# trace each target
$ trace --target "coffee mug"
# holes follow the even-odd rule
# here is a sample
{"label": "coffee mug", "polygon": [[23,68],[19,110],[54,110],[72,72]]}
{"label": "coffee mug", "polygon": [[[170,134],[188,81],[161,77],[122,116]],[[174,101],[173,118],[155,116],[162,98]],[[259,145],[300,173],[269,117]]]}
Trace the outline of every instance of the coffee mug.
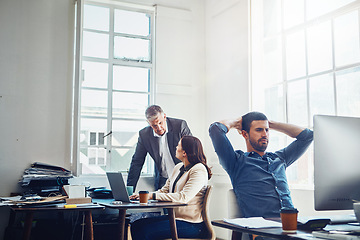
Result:
{"label": "coffee mug", "polygon": [[129,196],[133,195],[133,186],[126,186],[127,192]]}

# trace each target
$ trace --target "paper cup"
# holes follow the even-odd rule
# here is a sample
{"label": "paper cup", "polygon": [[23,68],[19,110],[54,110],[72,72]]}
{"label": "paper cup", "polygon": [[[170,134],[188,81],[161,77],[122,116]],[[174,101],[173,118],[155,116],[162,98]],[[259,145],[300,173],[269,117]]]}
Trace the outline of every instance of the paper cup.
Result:
{"label": "paper cup", "polygon": [[147,204],[148,202],[149,196],[149,192],[147,191],[139,191],[139,196],[140,204]]}
{"label": "paper cup", "polygon": [[295,208],[282,208],[280,212],[281,219],[283,232],[288,233],[295,233],[297,230],[297,220],[298,210]]}

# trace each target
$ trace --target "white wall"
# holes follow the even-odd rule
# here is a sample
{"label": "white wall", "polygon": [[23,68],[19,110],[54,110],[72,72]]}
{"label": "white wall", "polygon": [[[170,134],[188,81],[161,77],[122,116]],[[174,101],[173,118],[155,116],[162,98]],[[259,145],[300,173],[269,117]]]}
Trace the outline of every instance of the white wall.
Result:
{"label": "white wall", "polygon": [[[204,129],[208,135],[208,127],[212,122],[224,119],[236,118],[249,111],[249,83],[248,60],[248,4],[248,0],[209,0],[205,2],[205,31],[206,56],[205,60],[206,64],[206,123]],[[213,195],[210,204],[211,209],[210,212],[212,219],[222,219],[227,216],[228,209],[227,200],[227,193],[231,186],[228,176],[219,164],[211,142],[208,136],[205,143],[206,153],[210,163],[213,167],[214,176],[211,181],[214,186]],[[240,148],[244,148],[244,142],[242,138],[236,131],[229,133],[229,138],[235,147]],[[214,227],[218,238],[228,239],[228,231]]]}
{"label": "white wall", "polygon": [[60,1],[54,0],[20,0],[12,1],[8,0],[0,2],[0,27],[1,31],[0,40],[0,130],[1,134],[0,145],[0,195],[6,195],[17,190],[17,183],[24,169],[28,167],[32,162],[41,161],[69,167],[71,122],[72,53],[72,47],[73,33],[68,30],[72,27],[73,9],[73,0],[67,0]]}
{"label": "white wall", "polygon": [[[17,183],[25,168],[29,167],[32,162],[39,161],[69,167],[70,152],[71,112],[72,60],[73,32],[68,30],[72,28],[73,10],[73,0],[4,0],[0,4],[0,131],[1,135],[0,142],[0,196],[7,196],[12,192],[18,192]],[[0,208],[0,240],[3,236],[3,231],[7,224],[8,209]]]}
{"label": "white wall", "polygon": [[204,93],[205,67],[204,58],[205,58],[204,35],[204,14],[202,1],[193,1],[194,3],[188,8],[172,8],[158,5],[157,10],[156,41],[156,103],[162,106],[168,116],[186,119],[193,134],[201,139],[205,138],[203,128],[205,111],[204,107],[205,103]]}

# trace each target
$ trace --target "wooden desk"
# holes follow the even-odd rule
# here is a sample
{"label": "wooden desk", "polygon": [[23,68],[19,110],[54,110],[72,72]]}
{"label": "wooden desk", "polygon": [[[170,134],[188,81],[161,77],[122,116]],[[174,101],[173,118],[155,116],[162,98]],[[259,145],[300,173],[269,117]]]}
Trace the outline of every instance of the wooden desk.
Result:
{"label": "wooden desk", "polygon": [[82,205],[84,206],[79,205],[75,208],[64,208],[62,204],[56,206],[50,205],[49,207],[43,206],[35,207],[37,206],[21,206],[23,207],[12,206],[10,207],[12,211],[10,216],[9,225],[12,225],[15,218],[15,214],[22,212],[26,214],[23,233],[23,239],[26,240],[30,239],[33,217],[35,213],[40,212],[52,211],[59,212],[77,211],[83,213],[85,216],[85,239],[93,240],[93,231],[92,212],[93,210],[104,209],[104,207],[97,204],[87,205]]}
{"label": "wooden desk", "polygon": [[311,238],[311,232],[298,229],[296,233],[292,234],[284,233],[283,232],[281,227],[271,228],[248,228],[228,223],[222,220],[214,220],[213,222],[212,220],[212,225],[224,228],[241,233],[245,233],[258,235],[266,237],[269,237],[277,239],[297,239],[302,240]]}
{"label": "wooden desk", "polygon": [[174,208],[185,206],[188,205],[184,203],[166,202],[157,202],[145,204],[135,203],[125,203],[117,205],[112,204],[108,202],[107,203],[103,201],[96,201],[100,204],[106,207],[119,210],[118,225],[119,230],[119,234],[117,239],[122,240],[124,240],[125,228],[125,224],[126,210],[129,209],[144,209],[159,208],[163,208],[167,209],[170,223],[171,235],[173,240],[177,240],[178,238],[175,219]]}

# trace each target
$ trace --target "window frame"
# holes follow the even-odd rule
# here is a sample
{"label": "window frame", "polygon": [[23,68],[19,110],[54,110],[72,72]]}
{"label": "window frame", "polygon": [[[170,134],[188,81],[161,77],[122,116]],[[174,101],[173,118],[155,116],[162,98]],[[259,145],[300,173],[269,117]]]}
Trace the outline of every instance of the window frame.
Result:
{"label": "window frame", "polygon": [[[139,93],[148,95],[148,105],[155,103],[155,28],[156,8],[153,6],[148,6],[128,3],[109,1],[105,0],[100,1],[94,0],[77,0],[76,3],[75,41],[74,72],[73,99],[72,143],[71,141],[72,149],[71,170],[76,176],[85,175],[89,176],[93,175],[98,176],[99,174],[81,174],[80,153],[81,148],[80,143],[80,123],[82,118],[96,119],[98,117],[81,116],[81,93],[82,89],[103,90],[105,89],[93,87],[90,88],[81,86],[81,82],[83,78],[82,65],[82,61],[95,62],[102,62],[108,64],[108,85],[106,89],[108,94],[107,107],[108,112],[106,117],[107,125],[107,131],[103,135],[110,134],[105,144],[106,154],[106,159],[110,160],[111,154],[111,150],[116,149],[134,149],[136,145],[132,147],[122,146],[113,146],[111,138],[112,124],[113,120],[147,121],[143,119],[124,117],[115,117],[109,112],[112,112],[112,101],[114,92],[127,93]],[[134,36],[130,34],[114,33],[114,15],[115,9],[144,13],[150,14],[150,32],[149,36],[145,37],[137,36],[140,38],[149,40],[149,61],[140,61],[129,59],[114,58],[114,37],[119,35],[126,36]],[[109,55],[107,59],[97,58],[82,56],[83,31],[96,32],[102,33],[103,31],[89,29],[83,28],[84,5],[87,4],[109,8],[109,20],[110,20],[108,33],[109,35]],[[114,66],[136,67],[149,69],[149,92],[121,90],[116,90],[112,88],[113,72]],[[154,166],[152,161],[148,161],[148,172],[144,175],[153,175]],[[107,165],[106,171],[112,170]],[[105,164],[109,165],[110,163]]]}
{"label": "window frame", "polygon": [[[337,88],[336,90],[337,78],[337,74],[347,69],[353,69],[360,66],[360,61],[336,67],[334,43],[335,39],[334,30],[334,22],[339,16],[343,16],[354,11],[358,12],[358,28],[360,28],[360,1],[358,0],[343,6],[337,9],[309,20],[306,19],[306,2],[309,0],[304,0],[304,22],[285,29],[284,22],[284,4],[285,0],[279,0],[281,18],[276,20],[281,22],[278,26],[279,30],[273,34],[263,34],[267,31],[264,25],[264,12],[261,20],[250,18],[250,69],[251,75],[250,79],[251,93],[250,101],[251,105],[250,108],[254,110],[264,111],[266,108],[265,102],[267,98],[265,97],[259,101],[256,99],[262,91],[256,88],[263,83],[265,83],[258,80],[269,76],[260,74],[255,71],[264,70],[266,63],[259,64],[259,61],[264,61],[266,55],[263,49],[266,42],[270,40],[274,40],[279,41],[281,55],[280,72],[281,81],[274,82],[263,88],[262,95],[267,90],[276,89],[281,91],[282,111],[276,111],[281,115],[282,119],[272,119],[274,120],[292,123],[289,119],[290,106],[289,105],[289,92],[288,86],[300,81],[305,81],[306,89],[305,95],[306,99],[307,120],[307,124],[303,126],[311,129],[313,127],[312,118],[312,114],[319,114],[312,112],[312,103],[310,98],[311,94],[310,89],[310,81],[319,76],[331,75],[334,89],[334,115],[340,115],[338,109]],[[331,61],[332,65],[330,69],[313,73],[309,73],[308,45],[308,32],[311,27],[318,24],[324,23],[330,20],[331,28],[331,51],[332,57]],[[290,34],[299,32],[304,31],[305,61],[305,74],[300,76],[289,79],[287,75],[286,48],[286,37]],[[311,169],[313,147],[311,145],[309,149],[305,154],[307,155],[308,175],[311,178],[313,169]],[[292,188],[307,189],[313,189],[313,179],[309,179],[306,184],[298,184],[296,183],[290,184]],[[254,21],[258,29],[262,27],[263,33],[261,37],[253,35],[256,30],[253,25]],[[251,0],[250,5],[251,16],[253,16],[253,4],[259,4],[257,7],[261,5],[258,0]],[[290,143],[291,139],[284,136],[283,142]],[[262,50],[255,49],[261,45]],[[261,51],[262,55],[256,55]]]}

